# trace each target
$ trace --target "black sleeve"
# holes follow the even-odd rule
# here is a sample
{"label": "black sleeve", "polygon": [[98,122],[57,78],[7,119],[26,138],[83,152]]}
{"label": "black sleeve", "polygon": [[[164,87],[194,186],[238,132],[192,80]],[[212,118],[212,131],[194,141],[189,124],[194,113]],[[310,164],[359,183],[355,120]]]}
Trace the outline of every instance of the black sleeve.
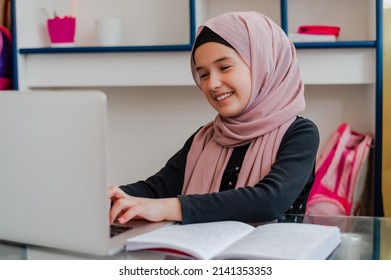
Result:
{"label": "black sleeve", "polygon": [[182,212],[183,224],[202,222],[225,220],[236,220],[244,222],[261,222],[270,221],[278,218],[285,213],[300,195],[305,187],[312,184],[316,155],[319,143],[319,133],[317,127],[309,119],[298,118],[290,127],[283,138],[277,155],[276,162],[272,165],[270,173],[253,187],[244,187],[225,191],[217,193],[197,195],[183,195],[179,196],[181,202]]}
{"label": "black sleeve", "polygon": [[190,149],[194,137],[198,130],[190,137],[179,151],[167,161],[166,165],[158,172],[144,181],[140,181],[131,184],[120,186],[120,188],[130,195],[141,197],[154,198],[160,198],[175,197],[181,194],[183,185],[184,177],[187,155]]}

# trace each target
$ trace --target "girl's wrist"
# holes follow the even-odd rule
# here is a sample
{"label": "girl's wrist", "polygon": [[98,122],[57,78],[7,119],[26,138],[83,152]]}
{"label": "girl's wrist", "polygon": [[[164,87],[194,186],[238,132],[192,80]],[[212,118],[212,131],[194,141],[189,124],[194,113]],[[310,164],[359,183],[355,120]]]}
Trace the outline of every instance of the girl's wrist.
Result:
{"label": "girl's wrist", "polygon": [[178,221],[178,222],[182,221],[182,215],[181,206],[179,198],[175,198],[177,197],[173,198],[169,198],[165,199],[165,204],[164,209],[166,209],[166,220],[174,221]]}

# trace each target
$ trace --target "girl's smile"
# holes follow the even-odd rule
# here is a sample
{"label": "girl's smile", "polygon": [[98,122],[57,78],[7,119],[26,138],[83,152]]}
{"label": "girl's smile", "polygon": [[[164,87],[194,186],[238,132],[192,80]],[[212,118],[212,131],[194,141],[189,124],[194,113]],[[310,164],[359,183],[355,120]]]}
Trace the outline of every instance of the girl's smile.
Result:
{"label": "girl's smile", "polygon": [[234,94],[234,92],[229,92],[231,93],[220,94],[222,95],[218,95],[214,98],[218,101],[222,101],[226,99],[227,98],[228,98]]}

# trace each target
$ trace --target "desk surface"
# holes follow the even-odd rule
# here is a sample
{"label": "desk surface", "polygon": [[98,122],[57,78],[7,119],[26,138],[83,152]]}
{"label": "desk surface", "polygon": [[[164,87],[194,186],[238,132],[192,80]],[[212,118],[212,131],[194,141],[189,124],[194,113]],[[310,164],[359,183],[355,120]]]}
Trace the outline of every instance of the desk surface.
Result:
{"label": "desk surface", "polygon": [[[325,216],[285,215],[279,222],[287,222],[306,223],[330,225],[338,226],[343,234],[348,234],[349,238],[347,241],[343,239],[341,244],[330,257],[330,259],[353,259],[357,258],[367,260],[391,259],[391,218],[365,217],[326,216]],[[71,253],[47,248],[42,248],[20,244],[14,244],[0,241],[0,259],[72,259],[89,258],[85,256],[75,255]],[[165,259],[164,255],[158,253],[154,254],[145,252],[123,252],[109,259]],[[360,239],[357,255],[357,243],[351,243],[350,237],[358,236]]]}
{"label": "desk surface", "polygon": [[[391,259],[391,218],[370,217],[354,216],[307,216],[285,215],[282,220],[284,222],[298,222],[316,224],[333,225],[338,226],[343,234],[348,234],[357,235],[361,238],[360,247],[360,254],[359,259],[368,260]],[[330,258],[333,259],[352,259],[346,256],[346,246],[342,249],[344,240],[342,240],[341,247],[340,245]]]}

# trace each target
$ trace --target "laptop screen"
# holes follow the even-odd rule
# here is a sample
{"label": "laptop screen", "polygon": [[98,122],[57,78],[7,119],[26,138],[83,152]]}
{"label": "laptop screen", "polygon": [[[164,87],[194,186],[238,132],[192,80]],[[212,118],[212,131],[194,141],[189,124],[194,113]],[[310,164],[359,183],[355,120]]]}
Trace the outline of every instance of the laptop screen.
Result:
{"label": "laptop screen", "polygon": [[108,209],[110,205],[106,195],[107,181],[106,177],[107,113],[106,95],[98,91],[49,91],[19,92],[1,92],[0,97],[0,213],[0,239],[59,248],[80,249],[80,246],[103,244],[109,235]]}

